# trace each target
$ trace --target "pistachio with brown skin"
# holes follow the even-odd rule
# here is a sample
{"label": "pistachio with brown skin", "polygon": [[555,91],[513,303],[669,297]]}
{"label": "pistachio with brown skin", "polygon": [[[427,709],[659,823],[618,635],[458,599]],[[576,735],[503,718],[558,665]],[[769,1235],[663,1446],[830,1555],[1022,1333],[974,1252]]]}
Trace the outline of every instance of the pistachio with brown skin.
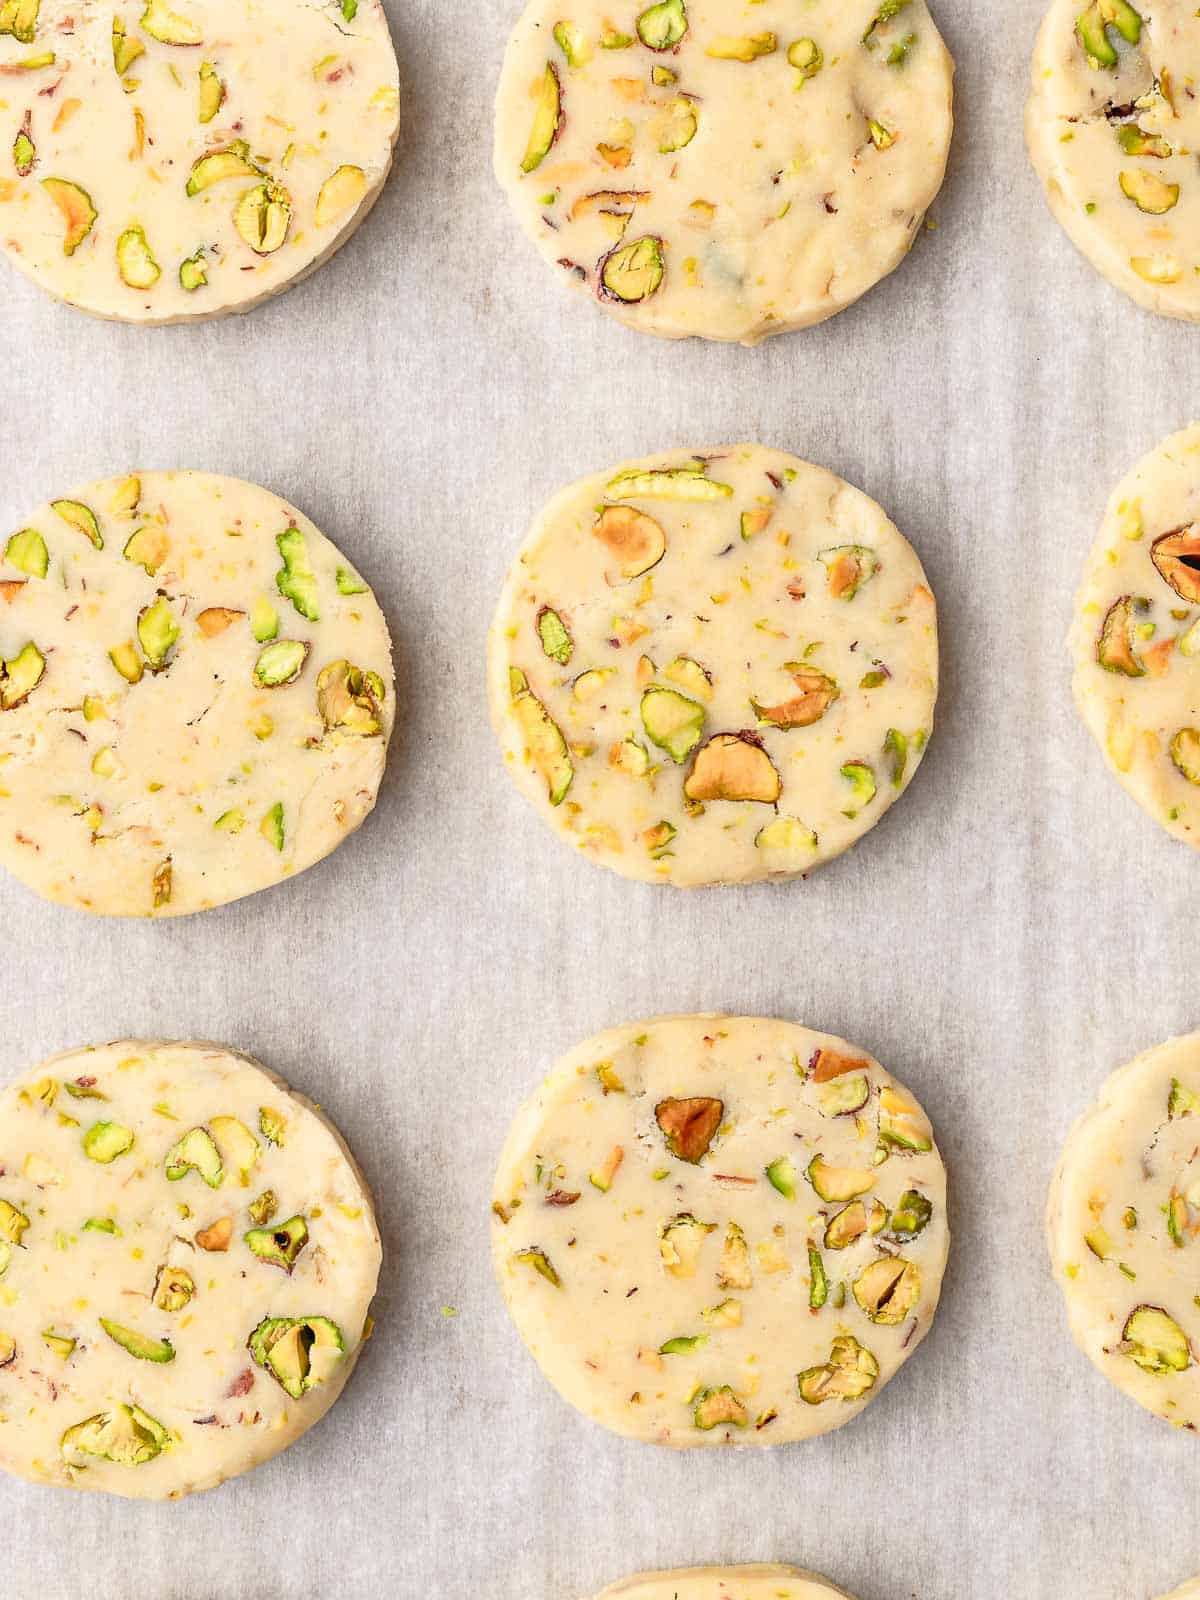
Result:
{"label": "pistachio with brown skin", "polygon": [[690,1164],[697,1164],[708,1150],[723,1118],[725,1106],[721,1100],[709,1097],[690,1097],[681,1099],[671,1098],[659,1102],[655,1108],[655,1118],[672,1154]]}

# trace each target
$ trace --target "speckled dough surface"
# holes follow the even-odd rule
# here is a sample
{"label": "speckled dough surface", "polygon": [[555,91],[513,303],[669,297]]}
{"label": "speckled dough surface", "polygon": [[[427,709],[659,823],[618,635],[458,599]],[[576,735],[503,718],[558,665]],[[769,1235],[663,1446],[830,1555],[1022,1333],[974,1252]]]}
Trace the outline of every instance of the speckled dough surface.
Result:
{"label": "speckled dough surface", "polygon": [[550,1382],[583,1414],[622,1435],[672,1447],[779,1444],[822,1434],[854,1418],[897,1372],[933,1322],[948,1249],[945,1172],[925,1113],[876,1061],[842,1041],[787,1022],[708,1015],[659,1019],[612,1029],[571,1051],[517,1116],[494,1185],[493,1254],[501,1290],[522,1337]]}
{"label": "speckled dough surface", "polygon": [[102,5],[96,0],[0,0],[0,243],[14,264],[50,293],[94,315],[150,325],[243,312],[314,270],[345,241],[370,210],[386,179],[398,130],[398,71],[381,0],[148,0]]}
{"label": "speckled dough surface", "polygon": [[1200,181],[1195,158],[1200,136],[1200,105],[1192,87],[1200,73],[1200,25],[1195,6],[1183,0],[1140,0],[1137,9],[1124,0],[1054,0],[1039,34],[1033,60],[1033,91],[1026,113],[1027,144],[1055,217],[1099,272],[1145,308],[1170,316],[1200,321]]}
{"label": "speckled dough surface", "polygon": [[815,1574],[791,1566],[756,1564],[739,1566],[694,1568],[644,1574],[610,1586],[595,1600],[851,1600],[846,1594]]}
{"label": "speckled dough surface", "polygon": [[43,507],[5,541],[0,569],[0,864],[48,899],[100,914],[175,916],[215,906],[277,883],[329,854],[372,810],[384,767],[395,699],[387,625],[364,581],[308,519],[274,495],[245,482],[197,473],[137,475],[95,483]]}
{"label": "speckled dough surface", "polygon": [[1070,637],[1076,703],[1120,782],[1169,833],[1197,848],[1200,842],[1200,426],[1173,435],[1141,461],[1116,488],[1108,504],[1100,534],[1086,562]]}
{"label": "speckled dough surface", "polygon": [[508,577],[490,636],[490,701],[505,760],[519,788],[568,843],[624,876],[684,886],[795,876],[839,855],[874,825],[913,778],[932,727],[938,672],[936,606],[915,552],[875,502],[837,477],[779,451],[748,445],[696,456],[677,450],[587,478],[559,494],[537,519]]}
{"label": "speckled dough surface", "polygon": [[923,0],[758,0],[667,0],[648,6],[599,0],[531,0],[515,30],[505,59],[497,103],[495,170],[524,227],[556,270],[629,325],[666,337],[698,336],[746,343],[822,321],[855,301],[903,260],[944,177],[952,129],[952,62]]}
{"label": "speckled dough surface", "polygon": [[1142,1405],[1180,1428],[1200,1426],[1200,1310],[1196,1302],[1197,1256],[1200,1251],[1200,1034],[1192,1034],[1148,1051],[1108,1079],[1095,1106],[1079,1119],[1067,1140],[1051,1188],[1047,1218],[1050,1254],[1075,1340],[1107,1379]]}
{"label": "speckled dough surface", "polygon": [[0,1466],[32,1481],[146,1499],[176,1498],[217,1484],[273,1457],[313,1425],[336,1400],[358,1357],[382,1256],[369,1194],[337,1132],[314,1107],[252,1059],[209,1044],[135,1040],[71,1052],[46,1062],[0,1094]]}

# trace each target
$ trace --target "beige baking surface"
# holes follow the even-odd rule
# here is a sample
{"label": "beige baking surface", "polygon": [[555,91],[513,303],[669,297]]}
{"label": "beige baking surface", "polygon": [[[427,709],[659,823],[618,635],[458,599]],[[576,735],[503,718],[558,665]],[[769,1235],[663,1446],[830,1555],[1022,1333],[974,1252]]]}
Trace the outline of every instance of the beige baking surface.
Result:
{"label": "beige baking surface", "polygon": [[[368,1600],[578,1600],[637,1570],[767,1560],[818,1569],[862,1600],[1153,1600],[1200,1570],[1195,1527],[1196,1438],[1174,1431],[1118,1394],[1072,1347],[1041,1243],[1045,1189],[1069,1126],[1115,1064],[1200,1022],[1184,959],[1195,943],[1195,861],[1115,786],[1072,705],[1065,640],[1081,568],[1114,483],[1145,451],[1192,419],[1196,350],[1190,329],[1143,313],[1100,283],[1048,213],[1024,151],[1021,118],[1041,0],[983,15],[976,0],[937,0],[938,22],[956,59],[959,123],[948,180],[910,260],[862,301],[819,328],[751,350],[645,338],[573,306],[516,227],[490,172],[491,97],[518,3],[388,2],[409,111],[398,166],[368,224],[319,274],[249,317],[152,333],[90,322],[9,273],[0,326],[5,392],[0,523],[122,461],[230,472],[297,503],[369,577],[395,633],[402,720],[375,815],[324,867],[202,918],[96,925],[0,881],[5,922],[3,1082],[56,1049],[121,1032],[221,1038],[250,1051],[326,1103],[373,1182],[389,1262],[376,1303],[377,1330],[332,1417],[276,1460],[224,1489],[158,1510],[2,1483],[0,1521],[23,1531],[17,1600],[129,1600],[130,1571],[165,1600],[322,1600],[355,1585]],[[490,1276],[490,1182],[512,1112],[550,1061],[601,1028],[670,1009],[810,1017],[885,1062],[931,1114],[954,1186],[955,1246],[936,1323],[918,1355],[855,1425],[786,1451],[674,1453],[611,1437],[564,1406],[520,1348]],[[935,739],[902,804],[848,855],[802,882],[683,896],[619,880],[555,845],[501,771],[486,709],[485,634],[511,557],[541,504],[588,469],[667,447],[750,437],[825,465],[884,504],[918,549],[939,604],[943,671]]]}

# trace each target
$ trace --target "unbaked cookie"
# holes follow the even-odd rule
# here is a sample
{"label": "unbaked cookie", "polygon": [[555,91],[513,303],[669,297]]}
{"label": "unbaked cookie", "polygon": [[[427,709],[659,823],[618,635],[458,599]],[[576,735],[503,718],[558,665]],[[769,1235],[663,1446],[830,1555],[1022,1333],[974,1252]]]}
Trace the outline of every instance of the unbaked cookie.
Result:
{"label": "unbaked cookie", "polygon": [[378,1233],[365,1183],[335,1129],[316,1108],[251,1059],[215,1045],[129,1040],[54,1057],[0,1094],[0,1467],[32,1481],[146,1499],[178,1498],[249,1470],[287,1447],[324,1415],[338,1397],[360,1353],[382,1258]]}
{"label": "unbaked cookie", "polygon": [[234,0],[141,0],[103,5],[96,0],[0,0],[0,243],[12,262],[50,293],[97,316],[147,324],[180,322],[247,310],[313,271],[344,243],[372,207],[386,179],[398,130],[398,71],[381,0]]}
{"label": "unbaked cookie", "polygon": [[215,906],[280,882],[329,854],[371,812],[381,780],[395,708],[387,625],[365,581],[310,521],[272,493],[239,480],[185,472],[132,476],[95,483],[40,508],[3,543],[0,564],[0,864],[44,897],[102,915],[175,916]]}
{"label": "unbaked cookie", "polygon": [[1039,34],[1033,60],[1033,92],[1025,114],[1028,146],[1054,214],[1076,245],[1103,276],[1147,309],[1169,316],[1200,321],[1200,179],[1194,154],[1200,138],[1200,110],[1192,87],[1200,71],[1200,37],[1195,6],[1182,0],[1137,0],[1054,0]]}
{"label": "unbaked cookie", "polygon": [[1066,1141],[1051,1188],[1047,1221],[1050,1254],[1075,1341],[1109,1381],[1149,1410],[1182,1428],[1200,1426],[1200,1312],[1196,1297],[1200,1234],[1200,1034],[1191,1034],[1148,1051],[1107,1079],[1097,1104],[1079,1119]]}
{"label": "unbaked cookie", "polygon": [[951,137],[953,64],[923,0],[766,0],[664,0],[647,6],[623,0],[530,0],[510,42],[496,102],[496,173],[525,228],[549,262],[621,320],[650,333],[747,342],[822,321],[855,301],[903,260],[943,180]]}
{"label": "unbaked cookie", "polygon": [[627,877],[685,886],[796,876],[840,854],[872,827],[911,782],[932,728],[938,669],[935,601],[913,549],[874,501],[830,473],[779,451],[747,445],[697,454],[678,451],[630,463],[576,483],[553,500],[536,521],[509,574],[490,636],[490,699],[505,762],[522,792],[568,844]]}
{"label": "unbaked cookie", "polygon": [[824,1433],[856,1417],[903,1365],[933,1322],[948,1250],[945,1171],[925,1112],[876,1061],[842,1041],[787,1022],[710,1015],[658,1019],[613,1029],[571,1050],[519,1114],[508,1139],[494,1184],[493,1253],[501,1289],[520,1334],[551,1383],[583,1414],[622,1435],[673,1447],[780,1444]]}
{"label": "unbaked cookie", "polygon": [[1099,536],[1086,563],[1070,636],[1076,702],[1086,723],[1125,789],[1173,836],[1200,848],[1200,585],[1200,425],[1167,438],[1123,479],[1110,498]]}

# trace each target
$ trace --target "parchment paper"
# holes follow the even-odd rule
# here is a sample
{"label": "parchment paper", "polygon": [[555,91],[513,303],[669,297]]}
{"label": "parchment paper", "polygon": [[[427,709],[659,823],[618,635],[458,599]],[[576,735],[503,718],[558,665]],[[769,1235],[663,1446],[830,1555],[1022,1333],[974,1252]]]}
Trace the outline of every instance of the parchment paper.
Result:
{"label": "parchment paper", "polygon": [[[1192,968],[1200,865],[1125,798],[1071,708],[1063,638],[1080,566],[1116,478],[1166,433],[1197,418],[1198,331],[1143,314],[1100,281],[1052,222],[1025,158],[1019,127],[1040,0],[937,0],[936,13],[958,62],[959,125],[948,184],[910,261],[861,304],[823,327],[748,351],[645,339],[568,296],[519,232],[490,176],[490,100],[516,0],[396,0],[388,5],[402,62],[405,136],[390,187],[359,237],[306,285],[247,318],[158,332],[103,325],[52,304],[0,262],[0,526],[71,487],[120,470],[193,466],[254,478],[302,506],[373,582],[394,627],[404,709],[377,816],[331,860],[288,886],[186,922],[119,926],[49,907],[0,877],[4,1081],[56,1049],[131,1033],[213,1037],[250,1050],[328,1106],[374,1182],[387,1249],[375,1340],[331,1417],[276,1462],[214,1493],[156,1508],[0,1482],[1,1591],[7,1600],[287,1600],[344,1595],[456,1600],[573,1600],[642,1567],[787,1558],[823,1571],[865,1600],[1147,1600],[1200,1569],[1196,1443],[1124,1400],[1073,1349],[1045,1259],[1041,1221],[1046,1184],[1062,1138],[1111,1067],[1200,1020]],[[789,1016],[858,1040],[914,1088],[934,1118],[952,1176],[955,1246],[941,1311],[926,1345],[862,1419],[814,1443],[767,1452],[674,1454],[620,1440],[576,1416],[543,1382],[502,1311],[488,1262],[489,1179],[510,1115],[560,1051],[597,1029],[632,1017],[711,1008]],[[537,506],[571,478],[659,447],[731,443],[752,436],[828,465],[879,499],[918,546],[941,605],[944,687],[933,746],[909,795],[855,851],[802,884],[685,894],[619,881],[561,848],[508,784],[486,721],[483,640],[504,571]]]}

